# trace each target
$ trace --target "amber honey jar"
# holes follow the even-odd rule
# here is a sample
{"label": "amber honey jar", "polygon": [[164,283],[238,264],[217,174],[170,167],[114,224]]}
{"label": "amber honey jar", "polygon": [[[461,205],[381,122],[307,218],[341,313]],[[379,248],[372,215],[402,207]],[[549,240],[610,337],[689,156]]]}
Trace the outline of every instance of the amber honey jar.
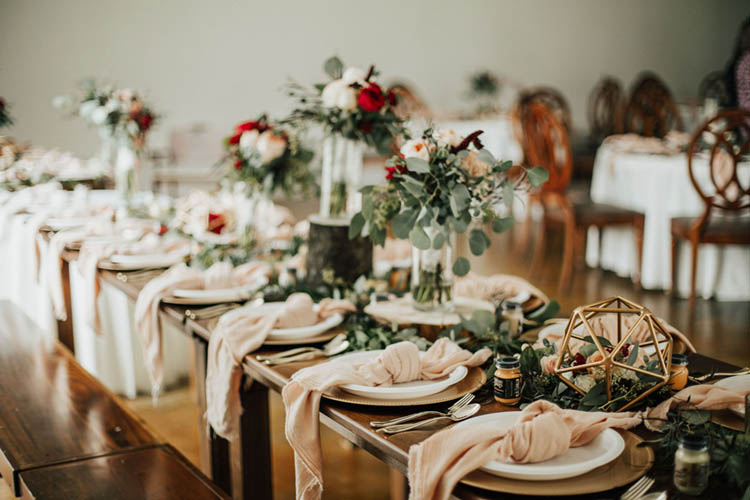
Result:
{"label": "amber honey jar", "polygon": [[677,391],[681,390],[687,385],[688,379],[688,363],[687,356],[683,354],[673,354],[671,359],[670,378],[669,385],[670,389]]}
{"label": "amber honey jar", "polygon": [[496,362],[496,370],[494,376],[494,394],[495,400],[502,404],[510,406],[515,406],[519,404],[521,397],[521,387],[522,377],[520,369],[520,363],[518,359],[512,356],[506,356],[498,355]]}

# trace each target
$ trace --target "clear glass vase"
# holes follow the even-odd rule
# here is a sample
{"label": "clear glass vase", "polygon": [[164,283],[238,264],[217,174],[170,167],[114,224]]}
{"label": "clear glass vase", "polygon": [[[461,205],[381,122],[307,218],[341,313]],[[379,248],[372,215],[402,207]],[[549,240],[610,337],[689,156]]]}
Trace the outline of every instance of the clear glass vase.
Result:
{"label": "clear glass vase", "polygon": [[424,311],[452,311],[454,306],[453,299],[454,295],[453,291],[455,280],[452,269],[455,256],[455,233],[449,233],[440,228],[424,228],[432,243],[440,232],[443,236],[443,244],[439,249],[432,248],[425,250],[421,250],[416,247],[412,248],[411,290],[414,308]]}
{"label": "clear glass vase", "polygon": [[347,139],[339,135],[335,134],[326,137],[323,142],[322,159],[321,196],[320,215],[329,218],[350,218],[361,209],[361,193],[359,193],[362,183],[363,157],[363,146],[360,142]]}
{"label": "clear glass vase", "polygon": [[114,174],[115,188],[125,201],[130,201],[140,188],[140,153],[132,145],[126,144],[120,144],[117,149],[116,158],[114,166]]}

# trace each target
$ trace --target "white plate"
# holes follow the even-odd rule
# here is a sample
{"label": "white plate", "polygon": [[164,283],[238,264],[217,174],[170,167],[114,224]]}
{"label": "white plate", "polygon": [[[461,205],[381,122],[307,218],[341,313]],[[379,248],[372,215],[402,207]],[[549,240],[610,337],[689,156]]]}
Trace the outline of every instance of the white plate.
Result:
{"label": "white plate", "polygon": [[[569,449],[562,455],[542,462],[522,464],[517,463],[509,459],[505,461],[491,461],[482,466],[481,470],[497,476],[522,480],[545,481],[579,476],[616,459],[624,451],[625,443],[621,435],[613,429],[606,429],[586,445]],[[521,414],[520,410],[511,412],[499,412],[475,417],[459,423],[455,427],[475,425],[480,422],[491,422],[499,427],[509,428],[515,423]]]}
{"label": "white plate", "polygon": [[[750,374],[735,376],[723,379],[715,383],[714,385],[735,391],[741,392],[750,390]],[[731,411],[744,418],[745,412],[744,404],[739,404],[730,408]]]}
{"label": "white plate", "polygon": [[[424,397],[436,394],[461,381],[468,373],[468,369],[464,366],[458,366],[448,376],[437,380],[422,380],[396,384],[389,386],[378,386],[374,387],[356,384],[349,384],[340,386],[341,390],[363,397],[380,400],[399,400]],[[370,351],[353,353],[337,358],[335,362],[341,360],[365,362],[381,354],[383,350]],[[420,352],[420,356],[425,354]]]}
{"label": "white plate", "polygon": [[116,264],[124,270],[137,269],[152,267],[169,267],[174,264],[184,261],[187,252],[176,252],[165,254],[147,254],[137,255],[113,254],[109,260],[114,264]]}
{"label": "white plate", "polygon": [[225,302],[236,302],[250,299],[258,289],[267,284],[268,280],[264,277],[253,284],[230,288],[220,289],[176,289],[172,292],[172,296],[179,299],[185,299],[194,304],[211,304]]}

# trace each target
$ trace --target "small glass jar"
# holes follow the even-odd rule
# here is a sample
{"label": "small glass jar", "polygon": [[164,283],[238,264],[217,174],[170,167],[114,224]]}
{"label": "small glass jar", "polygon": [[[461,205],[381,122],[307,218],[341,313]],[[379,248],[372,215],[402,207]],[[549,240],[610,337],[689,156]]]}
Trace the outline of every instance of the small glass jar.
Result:
{"label": "small glass jar", "polygon": [[693,434],[687,434],[680,437],[679,445],[675,454],[674,465],[674,472],[673,481],[675,486],[680,492],[691,495],[697,495],[702,493],[708,485],[710,458],[706,437]]}
{"label": "small glass jar", "polygon": [[669,388],[676,391],[683,389],[687,385],[688,379],[688,360],[686,355],[682,354],[673,354],[671,360]]}
{"label": "small glass jar", "polygon": [[519,404],[521,397],[521,387],[522,377],[520,369],[520,361],[516,358],[512,356],[508,356],[498,355],[496,362],[496,370],[494,376],[494,396],[496,401],[507,406],[515,406]]}

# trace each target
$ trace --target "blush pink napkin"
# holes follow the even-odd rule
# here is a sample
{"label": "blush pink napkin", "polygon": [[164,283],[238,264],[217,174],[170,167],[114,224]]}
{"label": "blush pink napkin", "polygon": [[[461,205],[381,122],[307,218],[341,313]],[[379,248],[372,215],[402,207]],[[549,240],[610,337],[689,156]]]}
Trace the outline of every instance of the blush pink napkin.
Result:
{"label": "blush pink napkin", "polygon": [[233,268],[230,263],[222,262],[213,265],[205,271],[182,264],[174,266],[158,277],[148,282],[140,292],[135,305],[135,315],[136,327],[143,346],[146,365],[152,385],[152,392],[154,396],[158,395],[163,379],[163,362],[161,346],[161,331],[159,317],[159,305],[162,299],[176,289],[217,289],[255,283],[261,276],[269,276],[271,272],[270,264],[263,262],[252,262]]}
{"label": "blush pink napkin", "polygon": [[540,299],[545,303],[549,303],[549,298],[540,290],[522,278],[513,275],[499,274],[485,277],[474,273],[469,273],[468,275],[456,281],[455,290],[455,295],[459,296],[492,301],[498,298],[511,298],[523,292],[528,292],[532,297],[536,297]]}
{"label": "blush pink napkin", "polygon": [[296,487],[296,498],[305,500],[320,499],[323,490],[322,461],[319,432],[319,408],[322,393],[331,387],[349,384],[378,386],[423,379],[436,379],[444,376],[460,365],[471,367],[482,365],[493,353],[487,348],[473,353],[463,349],[447,338],[441,338],[433,344],[421,359],[418,349],[412,342],[402,342],[389,346],[376,358],[366,362],[352,362],[345,359],[331,361],[306,368],[296,372],[281,391],[286,410],[285,434],[295,453]]}
{"label": "blush pink napkin", "polygon": [[140,240],[131,242],[116,242],[112,243],[86,242],[82,244],[77,262],[78,270],[83,278],[85,289],[85,321],[95,332],[100,333],[102,329],[98,311],[97,302],[100,291],[99,273],[97,271],[99,262],[115,254],[128,255],[163,254],[178,253],[188,253],[190,244],[187,240],[175,239],[166,239],[154,233],[149,233]]}
{"label": "blush pink napkin", "polygon": [[688,407],[693,409],[712,410],[721,410],[744,404],[745,395],[750,393],[750,390],[736,391],[709,384],[703,384],[685,388],[657,406],[647,411],[646,427],[652,430],[659,430],[669,411],[677,407]]}
{"label": "blush pink napkin", "polygon": [[635,426],[642,422],[641,417],[633,413],[586,412],[575,410],[564,410],[549,402],[540,399],[523,410],[517,422],[511,428],[503,428],[492,422],[480,422],[469,426],[451,427],[434,434],[424,441],[411,447],[409,451],[408,476],[410,487],[410,500],[443,500],[449,498],[454,487],[464,476],[492,460],[505,460],[510,458],[519,463],[531,463],[544,461],[564,453],[570,448],[587,444],[605,429],[613,427],[627,429]]}
{"label": "blush pink napkin", "polygon": [[206,415],[208,422],[218,435],[233,441],[237,436],[237,424],[243,409],[238,398],[242,376],[242,362],[243,358],[260,347],[273,328],[293,328],[313,325],[338,313],[354,312],[356,308],[351,302],[343,300],[323,299],[317,312],[313,309],[314,303],[308,294],[298,293],[290,296],[282,307],[272,312],[255,307],[243,308],[224,314],[212,332],[209,340],[206,383],[207,410]]}

